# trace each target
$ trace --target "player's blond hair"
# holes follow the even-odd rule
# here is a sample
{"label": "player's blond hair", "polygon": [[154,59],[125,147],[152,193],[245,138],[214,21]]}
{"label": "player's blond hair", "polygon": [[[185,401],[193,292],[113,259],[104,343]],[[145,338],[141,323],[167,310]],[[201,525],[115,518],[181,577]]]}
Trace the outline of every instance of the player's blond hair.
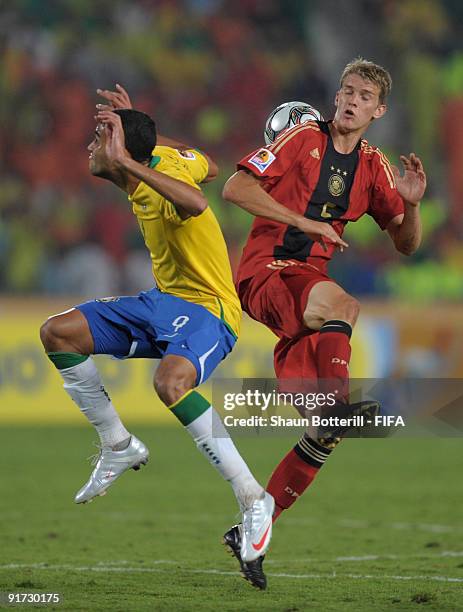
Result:
{"label": "player's blond hair", "polygon": [[343,83],[347,76],[352,74],[356,74],[378,86],[380,90],[379,95],[379,100],[380,104],[384,103],[392,88],[392,80],[389,72],[383,67],[365,59],[358,57],[346,65],[340,79],[340,86],[342,87]]}

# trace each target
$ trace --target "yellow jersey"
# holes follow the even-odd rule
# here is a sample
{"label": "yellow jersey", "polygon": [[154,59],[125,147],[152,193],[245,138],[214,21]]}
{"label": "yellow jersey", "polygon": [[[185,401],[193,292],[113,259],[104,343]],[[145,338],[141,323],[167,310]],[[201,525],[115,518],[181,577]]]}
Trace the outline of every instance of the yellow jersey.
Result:
{"label": "yellow jersey", "polygon": [[[239,333],[242,313],[240,303],[234,287],[227,249],[219,224],[210,206],[198,216],[182,219],[171,202],[143,182],[140,182],[135,190],[129,197],[151,257],[153,275],[159,290],[200,305],[219,318],[223,319],[237,337]],[[198,151],[194,149],[182,151],[166,146],[156,146],[152,153],[153,159],[150,166],[156,170],[199,189],[199,183],[208,175],[208,160]]]}

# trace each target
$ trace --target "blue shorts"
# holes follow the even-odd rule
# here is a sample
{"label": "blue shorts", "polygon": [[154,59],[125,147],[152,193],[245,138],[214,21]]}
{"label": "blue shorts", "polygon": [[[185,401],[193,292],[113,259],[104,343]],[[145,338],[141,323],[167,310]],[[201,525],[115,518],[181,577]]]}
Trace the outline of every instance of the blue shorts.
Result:
{"label": "blue shorts", "polygon": [[200,384],[206,380],[217,366],[233,348],[237,339],[224,322],[200,305],[192,303],[154,288],[136,296],[116,297],[92,300],[76,306],[87,319],[94,342],[94,354],[103,354],[112,355],[119,359],[143,357],[148,358],[159,358],[171,354],[185,357],[195,366],[197,373],[196,385]]}

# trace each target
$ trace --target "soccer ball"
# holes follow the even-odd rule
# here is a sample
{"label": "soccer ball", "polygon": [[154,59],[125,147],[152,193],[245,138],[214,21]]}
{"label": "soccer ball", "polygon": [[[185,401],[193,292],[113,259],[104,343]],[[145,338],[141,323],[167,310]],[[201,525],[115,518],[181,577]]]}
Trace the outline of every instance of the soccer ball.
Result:
{"label": "soccer ball", "polygon": [[310,105],[304,102],[296,101],[292,101],[281,104],[271,112],[266,121],[264,135],[265,143],[269,145],[274,142],[281,132],[287,129],[306,122],[310,120],[324,120],[320,112]]}

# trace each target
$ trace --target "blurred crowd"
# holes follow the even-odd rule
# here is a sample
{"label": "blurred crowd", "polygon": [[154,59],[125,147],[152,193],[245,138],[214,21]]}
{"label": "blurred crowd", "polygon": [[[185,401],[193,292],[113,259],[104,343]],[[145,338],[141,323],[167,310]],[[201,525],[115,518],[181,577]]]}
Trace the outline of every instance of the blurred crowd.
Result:
{"label": "blurred crowd", "polygon": [[205,190],[224,230],[234,266],[237,261],[251,221],[250,216],[221,200],[221,188],[239,158],[261,145],[264,122],[271,109],[285,100],[306,100],[330,118],[337,79],[345,63],[359,54],[388,66],[395,85],[388,115],[372,131],[370,141],[381,146],[393,161],[412,148],[424,159],[430,185],[423,208],[426,240],[418,254],[410,258],[396,256],[386,236],[367,219],[351,226],[345,234],[352,247],[333,262],[333,274],[356,295],[395,296],[423,301],[436,299],[457,300],[463,297],[462,217],[463,195],[463,53],[458,50],[463,32],[463,3],[455,0],[235,0],[28,0],[16,0],[0,10],[2,62],[0,66],[0,261],[0,292],[15,294],[39,293],[97,296],[134,292],[152,285],[149,261],[127,200],[110,184],[89,176],[87,146],[93,136],[96,88],[114,88],[116,81],[126,86],[136,107],[154,116],[160,132],[207,150],[220,163],[220,178]]}

